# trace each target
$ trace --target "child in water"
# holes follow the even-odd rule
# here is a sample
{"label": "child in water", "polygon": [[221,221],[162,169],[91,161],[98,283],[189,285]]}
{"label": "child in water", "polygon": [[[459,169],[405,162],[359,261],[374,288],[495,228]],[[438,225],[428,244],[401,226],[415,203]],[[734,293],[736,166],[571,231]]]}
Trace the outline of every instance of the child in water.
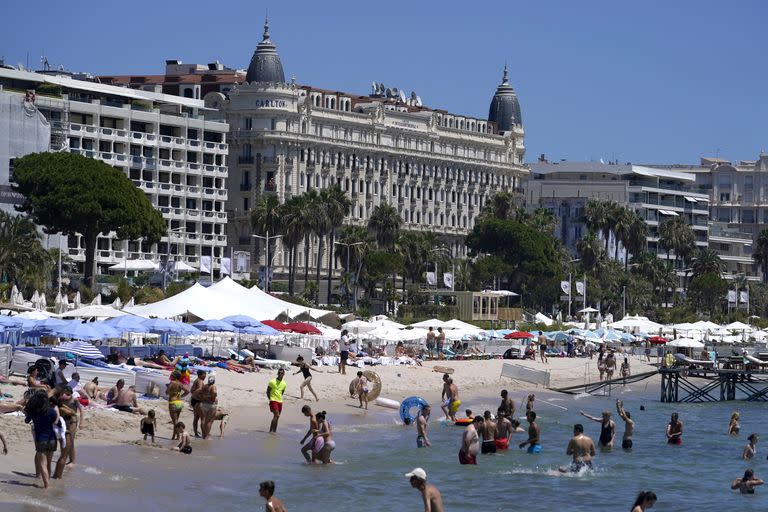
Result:
{"label": "child in water", "polygon": [[143,440],[146,442],[148,436],[151,436],[151,441],[154,446],[155,442],[155,431],[157,426],[156,421],[155,413],[154,408],[148,411],[147,416],[142,419],[140,425],[140,430],[142,434],[144,434]]}
{"label": "child in water", "polygon": [[192,450],[190,438],[189,434],[185,430],[185,424],[182,422],[178,422],[175,426],[175,434],[178,435],[180,441],[177,447],[174,447],[173,449],[185,454],[191,454]]}

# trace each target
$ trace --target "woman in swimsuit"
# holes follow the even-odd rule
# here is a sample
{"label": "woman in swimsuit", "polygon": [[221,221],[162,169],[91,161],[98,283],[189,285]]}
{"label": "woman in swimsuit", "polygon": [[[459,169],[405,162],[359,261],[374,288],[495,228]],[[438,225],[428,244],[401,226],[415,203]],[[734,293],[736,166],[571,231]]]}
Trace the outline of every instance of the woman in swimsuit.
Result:
{"label": "woman in swimsuit", "polygon": [[668,444],[677,445],[681,445],[682,443],[683,424],[678,418],[678,413],[672,413],[670,423],[667,425],[666,434],[668,440]]}
{"label": "woman in swimsuit", "polygon": [[76,461],[75,440],[79,422],[82,421],[82,411],[79,401],[73,398],[72,393],[72,389],[68,386],[64,386],[59,393],[57,401],[60,415],[64,420],[66,425],[65,444],[62,448],[52,478],[57,479],[62,478],[65,465],[70,464],[74,465]]}
{"label": "woman in swimsuit", "polygon": [[318,439],[317,443],[321,446],[315,454],[315,460],[319,460],[324,464],[331,464],[330,455],[336,446],[332,434],[332,428],[329,420],[326,419],[326,412],[323,411],[316,414],[316,418],[318,425],[317,438],[322,440],[321,443]]}
{"label": "woman in swimsuit", "polygon": [[[170,379],[171,380],[167,386],[166,393],[168,396],[168,408],[172,424],[175,425],[179,422],[180,415],[184,407],[184,403],[182,399],[188,392],[179,381],[179,373],[175,371],[171,373]],[[177,434],[174,430],[173,440],[177,440]]]}
{"label": "woman in swimsuit", "polygon": [[731,417],[728,427],[728,434],[732,436],[738,436],[740,430],[740,426],[739,422],[740,416],[739,412],[734,412]]}
{"label": "woman in swimsuit", "polygon": [[303,373],[304,380],[300,386],[300,396],[302,400],[304,397],[304,389],[306,386],[318,402],[320,400],[314,391],[311,385],[312,376],[311,373],[312,369],[304,360],[302,356],[298,356],[296,360],[296,364],[300,370],[293,374]]}
{"label": "woman in swimsuit", "polygon": [[751,469],[747,469],[742,478],[738,478],[733,481],[730,488],[734,490],[738,489],[741,494],[755,494],[755,486],[763,485],[764,481],[754,476],[754,471]]}
{"label": "woman in swimsuit", "polygon": [[759,437],[756,433],[752,433],[748,438],[748,443],[745,447],[742,455],[742,459],[749,460],[753,458],[756,454],[756,445]]}
{"label": "woman in swimsuit", "polygon": [[217,410],[217,390],[215,384],[215,377],[211,376],[201,390],[199,394],[199,398],[200,402],[196,405],[201,422],[201,431],[203,439],[207,439],[210,435]]}
{"label": "woman in swimsuit", "polygon": [[38,368],[33,366],[28,369],[27,381],[27,385],[29,389],[26,395],[32,395],[36,389],[42,389],[46,391],[46,392],[50,392],[50,388],[47,384],[41,383],[38,379]]}
{"label": "woman in swimsuit", "polygon": [[653,507],[657,500],[657,497],[654,492],[650,491],[641,491],[636,500],[630,512],[644,512],[648,509]]}

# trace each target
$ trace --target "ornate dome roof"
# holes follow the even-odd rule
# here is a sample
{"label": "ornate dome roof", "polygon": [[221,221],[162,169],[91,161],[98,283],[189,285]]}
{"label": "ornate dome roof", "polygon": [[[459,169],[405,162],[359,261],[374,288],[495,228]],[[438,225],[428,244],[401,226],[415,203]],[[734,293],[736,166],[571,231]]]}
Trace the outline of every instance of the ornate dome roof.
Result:
{"label": "ornate dome roof", "polygon": [[263,39],[257,46],[247,71],[246,82],[262,82],[285,83],[285,79],[282,64],[274,43],[270,40],[268,20],[265,20],[264,28]]}
{"label": "ornate dome roof", "polygon": [[488,120],[496,123],[500,132],[511,131],[514,125],[522,126],[522,120],[519,102],[513,87],[509,85],[507,66],[505,64],[502,82],[498,87],[492,100],[489,111]]}

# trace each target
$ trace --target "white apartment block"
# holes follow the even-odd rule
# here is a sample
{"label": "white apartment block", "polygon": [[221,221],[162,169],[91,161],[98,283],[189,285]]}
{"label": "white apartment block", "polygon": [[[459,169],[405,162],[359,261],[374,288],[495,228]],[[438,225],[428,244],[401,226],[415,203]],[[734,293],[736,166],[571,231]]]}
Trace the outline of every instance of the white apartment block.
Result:
{"label": "white apartment block", "polygon": [[[37,73],[0,67],[0,91],[13,97],[12,101],[26,104],[43,115],[50,125],[50,150],[74,152],[100,160],[124,172],[147,196],[168,222],[168,232],[157,245],[133,240],[116,240],[113,233],[99,238],[96,257],[99,270],[125,259],[149,259],[159,263],[167,257],[198,268],[201,256],[213,254],[214,267],[218,269],[221,256],[225,257],[228,189],[228,171],[227,164],[229,127],[226,122],[212,119],[202,100],[102,84],[82,77],[53,72]],[[84,250],[80,235],[68,239],[68,253],[75,262],[84,263]],[[40,89],[33,102],[24,100],[26,91]]]}
{"label": "white apartment block", "polygon": [[[548,162],[542,158],[531,166],[531,176],[526,185],[526,201],[531,209],[542,207],[549,209],[558,220],[556,234],[571,251],[575,252],[576,242],[587,233],[583,218],[584,205],[590,200],[614,201],[638,213],[649,226],[648,249],[662,258],[666,258],[666,251],[659,246],[658,227],[667,219],[682,217],[692,228],[696,236],[696,246],[704,248],[708,246],[709,194],[696,185],[694,174],[686,172],[637,165],[595,162]],[[616,241],[611,237],[609,247],[612,255]],[[670,252],[670,259],[674,259],[674,252]],[[684,274],[683,269],[677,269],[680,274]]]}

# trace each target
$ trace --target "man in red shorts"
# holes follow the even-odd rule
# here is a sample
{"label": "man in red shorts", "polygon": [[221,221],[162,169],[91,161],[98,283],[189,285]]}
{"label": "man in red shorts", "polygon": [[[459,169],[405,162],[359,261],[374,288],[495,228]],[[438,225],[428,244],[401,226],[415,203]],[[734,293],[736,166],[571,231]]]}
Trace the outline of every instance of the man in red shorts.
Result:
{"label": "man in red shorts", "polygon": [[273,416],[270,426],[269,433],[276,433],[279,419],[282,410],[283,400],[283,395],[287,385],[283,379],[285,372],[282,368],[278,370],[277,377],[269,381],[266,393],[269,401],[269,409]]}
{"label": "man in red shorts", "polygon": [[478,415],[474,418],[473,423],[466,427],[463,435],[461,448],[458,456],[460,464],[464,465],[468,464],[472,465],[477,464],[476,460],[476,456],[480,449],[479,434],[478,436],[477,428],[484,422],[483,417]]}

